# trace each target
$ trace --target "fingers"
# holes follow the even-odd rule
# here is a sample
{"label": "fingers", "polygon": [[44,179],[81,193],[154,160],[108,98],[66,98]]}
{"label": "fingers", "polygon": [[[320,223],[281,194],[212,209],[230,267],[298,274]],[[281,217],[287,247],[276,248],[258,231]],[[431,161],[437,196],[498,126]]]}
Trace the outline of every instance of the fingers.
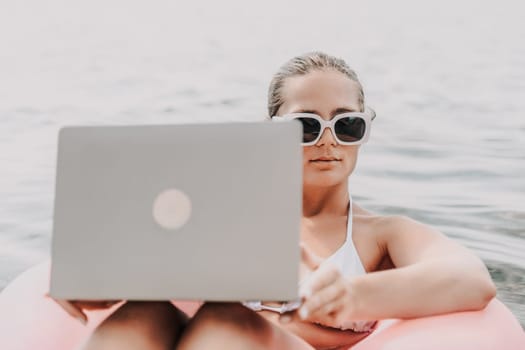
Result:
{"label": "fingers", "polygon": [[82,310],[94,310],[105,309],[110,307],[119,302],[120,301],[90,301],[77,300],[69,302],[73,304],[73,305]]}
{"label": "fingers", "polygon": [[[93,310],[106,309],[120,302],[119,300],[102,300],[98,301],[84,300],[64,300],[52,299],[57,303],[71,316],[77,319],[85,325],[87,322],[87,316],[83,310]],[[46,297],[50,297],[47,293]]]}
{"label": "fingers", "polygon": [[75,318],[85,325],[87,324],[87,318],[86,314],[82,311],[82,309],[77,306],[73,303],[69,301],[65,300],[61,300],[53,299],[54,300],[71,316]]}
{"label": "fingers", "polygon": [[302,320],[308,320],[317,322],[318,320],[327,318],[326,323],[330,320],[333,322],[335,316],[345,311],[346,302],[348,293],[347,282],[337,267],[331,264],[325,264],[320,266],[317,270],[312,273],[310,279],[306,281],[300,290],[300,295],[304,298],[304,302],[298,312],[299,316]]}
{"label": "fingers", "polygon": [[347,318],[350,305],[350,292],[348,282],[342,275],[340,270],[334,265],[330,263],[323,263],[323,260],[310,251],[303,243],[300,243],[302,263],[312,271],[308,277],[300,286],[299,295],[303,300],[303,304],[297,312],[281,315],[280,322],[285,323],[290,322],[297,317],[303,321],[309,321],[332,327],[337,326],[341,318]]}
{"label": "fingers", "polygon": [[318,318],[327,315],[335,319],[336,316],[341,314],[344,310],[345,304],[344,292],[340,297],[334,299],[330,302],[320,307],[316,310],[311,313],[311,318]]}
{"label": "fingers", "polygon": [[337,282],[327,286],[314,294],[309,298],[306,299],[300,310],[300,315],[303,316],[314,318],[329,314],[338,310],[343,306],[345,291],[341,283]]}
{"label": "fingers", "polygon": [[342,278],[341,274],[337,267],[331,264],[322,265],[310,275],[308,279],[301,285],[299,292],[300,297],[304,298],[308,298],[322,289],[327,286],[334,283],[337,279]]}

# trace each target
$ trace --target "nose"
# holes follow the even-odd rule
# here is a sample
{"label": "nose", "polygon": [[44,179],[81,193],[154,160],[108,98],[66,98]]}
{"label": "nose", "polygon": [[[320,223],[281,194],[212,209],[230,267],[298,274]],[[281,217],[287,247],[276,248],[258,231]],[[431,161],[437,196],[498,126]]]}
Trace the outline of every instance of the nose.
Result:
{"label": "nose", "polygon": [[329,127],[326,127],[322,132],[321,136],[317,143],[315,144],[318,146],[322,146],[328,144],[333,146],[337,146],[337,141],[332,131]]}

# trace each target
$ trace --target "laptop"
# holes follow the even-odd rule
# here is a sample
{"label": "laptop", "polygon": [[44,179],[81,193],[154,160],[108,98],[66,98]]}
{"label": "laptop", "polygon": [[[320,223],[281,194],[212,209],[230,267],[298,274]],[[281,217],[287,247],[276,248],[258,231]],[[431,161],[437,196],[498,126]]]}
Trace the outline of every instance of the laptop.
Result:
{"label": "laptop", "polygon": [[295,300],[298,296],[298,276],[300,255],[299,240],[302,205],[302,168],[301,125],[295,122],[277,123],[263,121],[204,124],[129,126],[98,126],[64,127],[59,133],[52,244],[50,296],[60,299],[95,300],[167,300],[172,299],[222,301],[262,300]]}

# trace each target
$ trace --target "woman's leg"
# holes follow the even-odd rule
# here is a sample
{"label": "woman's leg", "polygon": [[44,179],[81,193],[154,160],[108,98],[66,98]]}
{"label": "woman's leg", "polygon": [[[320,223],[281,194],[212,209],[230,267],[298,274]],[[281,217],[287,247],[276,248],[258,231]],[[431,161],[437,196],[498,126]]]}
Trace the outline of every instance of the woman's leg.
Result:
{"label": "woman's leg", "polygon": [[106,319],[94,332],[82,348],[84,350],[111,350],[115,349],[138,350],[173,350],[188,320],[187,316],[172,304],[168,302],[127,302]]}
{"label": "woman's leg", "polygon": [[206,349],[227,349],[231,350],[244,349],[305,349],[312,350],[313,348],[302,339],[280,328],[256,313],[237,303],[206,303],[190,321],[180,340],[177,350]]}

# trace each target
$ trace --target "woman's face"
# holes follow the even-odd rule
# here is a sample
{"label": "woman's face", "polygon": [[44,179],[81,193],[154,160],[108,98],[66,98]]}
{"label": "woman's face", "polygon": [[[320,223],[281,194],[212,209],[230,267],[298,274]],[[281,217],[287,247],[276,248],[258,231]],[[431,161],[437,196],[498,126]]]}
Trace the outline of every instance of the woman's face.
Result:
{"label": "woman's face", "polygon": [[[315,113],[327,121],[337,115],[346,112],[356,112],[360,111],[359,97],[360,91],[358,84],[342,73],[334,70],[316,70],[301,76],[295,76],[287,79],[284,84],[283,93],[284,102],[278,111],[279,115],[302,112],[307,113]],[[303,147],[303,186],[328,187],[337,185],[345,181],[352,172],[356,164],[359,145],[344,146],[339,145],[329,129],[325,129],[317,144]]]}

